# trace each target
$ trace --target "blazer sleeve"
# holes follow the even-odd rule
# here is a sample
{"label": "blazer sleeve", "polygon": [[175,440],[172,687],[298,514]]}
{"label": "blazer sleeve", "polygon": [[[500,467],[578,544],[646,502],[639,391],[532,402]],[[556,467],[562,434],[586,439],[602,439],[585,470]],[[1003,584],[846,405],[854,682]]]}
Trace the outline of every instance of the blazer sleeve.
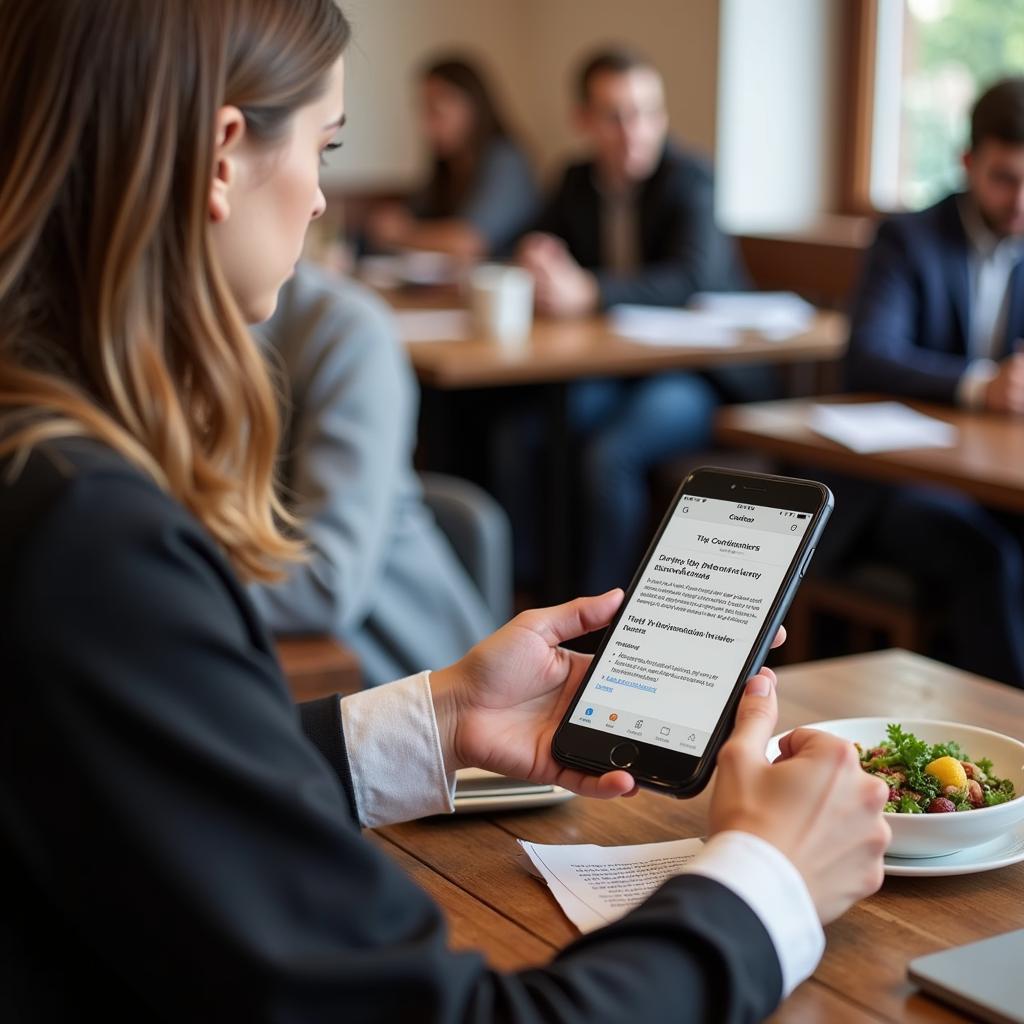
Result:
{"label": "blazer sleeve", "polygon": [[882,222],[866,258],[864,270],[851,310],[851,326],[846,365],[847,386],[852,390],[893,392],[915,398],[951,403],[955,401],[957,386],[968,365],[966,356],[929,348],[928,339],[920,337],[922,292],[916,262],[906,237],[906,230],[898,221]]}
{"label": "blazer sleeve", "polygon": [[314,286],[319,279],[302,266],[300,286],[270,329],[286,335],[287,361],[294,390],[286,465],[287,500],[302,522],[309,558],[289,568],[285,581],[251,586],[250,595],[271,633],[319,632],[345,636],[359,629],[377,599],[404,476],[411,472],[411,437],[416,405],[415,388],[389,313],[347,287],[345,309],[338,307],[329,286]]}
{"label": "blazer sleeve", "polygon": [[677,177],[671,184],[663,215],[671,219],[668,249],[660,259],[646,263],[632,274],[620,276],[606,270],[596,270],[602,309],[622,303],[675,306],[685,305],[696,292],[734,286],[732,282],[719,280],[728,242],[714,222],[714,180],[709,173]]}
{"label": "blazer sleeve", "polygon": [[0,781],[0,812],[13,855],[110,971],[109,995],[116,1004],[119,986],[151,1008],[153,1020],[326,1023],[349,1021],[618,1023],[631,1018],[742,1022],[760,1020],[773,1010],[782,989],[779,962],[763,925],[743,901],[717,882],[692,875],[674,879],[622,921],[578,940],[547,966],[508,975],[494,972],[476,954],[450,951],[440,910],[397,866],[358,833],[339,777],[304,737],[271,654],[260,648],[258,626],[222,558],[197,524],[142,479],[91,476],[74,480],[26,541],[6,592],[21,595],[11,614],[14,687],[4,697],[14,769]]}

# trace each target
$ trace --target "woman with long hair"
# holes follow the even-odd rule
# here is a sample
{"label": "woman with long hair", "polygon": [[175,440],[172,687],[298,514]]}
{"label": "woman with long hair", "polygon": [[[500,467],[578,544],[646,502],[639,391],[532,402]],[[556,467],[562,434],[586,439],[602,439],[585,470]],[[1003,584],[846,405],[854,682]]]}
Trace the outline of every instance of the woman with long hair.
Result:
{"label": "woman with long hair", "polygon": [[881,883],[883,786],[863,773],[838,740],[804,731],[785,743],[785,761],[769,767],[762,754],[775,720],[774,686],[767,670],[752,680],[734,737],[724,751],[707,846],[689,874],[673,879],[638,910],[571,947],[547,967],[502,976],[473,954],[449,952],[438,908],[358,829],[451,807],[451,772],[470,764],[610,798],[633,789],[625,771],[589,778],[560,768],[550,757],[550,737],[588,661],[558,643],[608,623],[622,592],[523,614],[453,665],[353,696],[295,707],[242,581],[272,578],[283,561],[302,557],[295,526],[275,503],[272,476],[278,438],[273,387],[245,323],[267,318],[299,255],[306,226],[324,210],[317,165],[343,120],[343,52],[350,29],[332,0],[0,0],[0,750],[0,1019],[7,1021],[620,1021],[636,1015],[739,1020],[762,1016],[814,966],[822,944],[820,925]]}
{"label": "woman with long hair", "polygon": [[385,250],[407,248],[436,251],[467,260],[508,253],[519,236],[531,227],[538,210],[539,195],[529,161],[508,128],[481,70],[468,58],[453,55],[427,64],[419,79],[422,133],[430,154],[430,173],[425,185],[404,204],[386,203],[372,211],[367,224],[367,238],[373,247]]}

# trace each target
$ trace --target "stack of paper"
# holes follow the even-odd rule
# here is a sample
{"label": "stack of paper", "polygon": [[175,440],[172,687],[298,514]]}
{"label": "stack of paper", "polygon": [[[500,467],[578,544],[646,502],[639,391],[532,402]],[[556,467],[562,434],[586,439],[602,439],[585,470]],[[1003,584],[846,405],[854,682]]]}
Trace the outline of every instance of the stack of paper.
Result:
{"label": "stack of paper", "polygon": [[746,293],[700,293],[694,296],[688,309],[624,304],[610,309],[610,324],[616,333],[644,343],[679,346],[712,347],[737,344],[743,331],[756,332],[765,340],[782,340],[808,330],[815,314],[815,308],[795,294],[783,292],[767,293],[750,292]]}
{"label": "stack of paper", "polygon": [[603,847],[595,845],[541,845],[519,840],[520,844],[539,874],[548,885],[567,917],[583,932],[609,924],[640,904],[668,879],[683,872],[701,850],[704,842],[698,838],[668,842],[616,847]]}
{"label": "stack of paper", "polygon": [[423,309],[421,310],[405,310],[394,313],[400,338],[404,342],[449,341],[466,339],[470,334],[470,317],[466,311],[457,309]]}
{"label": "stack of paper", "polygon": [[635,341],[656,345],[691,347],[722,347],[736,344],[740,340],[738,330],[728,325],[724,325],[712,315],[680,309],[624,304],[613,307],[609,313],[609,323],[614,332]]}
{"label": "stack of paper", "polygon": [[957,428],[949,423],[927,416],[897,402],[826,404],[812,407],[809,425],[816,432],[858,453],[871,453],[884,451],[934,447],[949,447],[956,444],[958,436]]}
{"label": "stack of paper", "polygon": [[691,299],[690,307],[715,317],[722,324],[737,330],[756,331],[771,340],[780,340],[808,330],[815,314],[815,307],[792,292],[739,292],[735,293],[699,293]]}
{"label": "stack of paper", "polygon": [[429,286],[454,284],[459,278],[459,267],[447,254],[435,252],[410,250],[390,255],[372,255],[364,257],[359,264],[359,273],[363,280],[372,287],[380,289],[389,289],[407,285],[422,285]]}

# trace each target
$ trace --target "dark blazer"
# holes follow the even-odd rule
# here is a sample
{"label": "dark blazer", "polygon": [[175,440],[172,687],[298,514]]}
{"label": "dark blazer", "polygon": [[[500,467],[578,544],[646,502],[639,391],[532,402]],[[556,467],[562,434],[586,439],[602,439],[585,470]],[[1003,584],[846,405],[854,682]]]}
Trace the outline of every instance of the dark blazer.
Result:
{"label": "dark blazer", "polygon": [[[848,386],[853,390],[880,391],[952,404],[959,380],[967,366],[970,317],[968,263],[969,245],[958,210],[959,195],[952,195],[926,210],[894,216],[882,222],[866,259],[863,275],[852,304],[850,340],[846,366]],[[1012,290],[1003,355],[1011,351],[1013,340],[1024,335],[1024,274],[1019,264],[1011,278]]]}
{"label": "dark blazer", "polygon": [[781,971],[771,941],[756,915],[724,886],[696,876],[675,878],[624,920],[578,940],[550,966],[505,976],[490,970],[478,954],[450,952],[441,913],[426,894],[359,832],[337,699],[328,699],[296,712],[257,616],[223,556],[194,518],[121,458],[92,441],[69,441],[36,452],[13,482],[0,463],[0,751],[0,1021],[211,1022],[501,1021],[759,1020],[772,1011],[781,993]]}
{"label": "dark blazer", "polygon": [[602,308],[621,303],[684,306],[695,292],[703,290],[741,290],[748,285],[732,240],[720,231],[714,220],[714,176],[707,162],[668,144],[653,175],[641,184],[639,198],[639,252],[642,265],[635,274],[619,277],[601,268],[601,197],[595,183],[597,175],[592,161],[570,165],[544,211],[537,229],[562,237],[577,262],[595,273],[600,288]]}

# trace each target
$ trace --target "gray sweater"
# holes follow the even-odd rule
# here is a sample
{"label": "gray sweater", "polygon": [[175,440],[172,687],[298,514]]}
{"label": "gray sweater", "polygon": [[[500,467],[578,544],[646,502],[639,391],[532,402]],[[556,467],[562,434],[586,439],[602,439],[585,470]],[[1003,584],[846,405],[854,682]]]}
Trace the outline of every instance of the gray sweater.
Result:
{"label": "gray sweater", "polygon": [[412,467],[418,404],[417,386],[387,307],[364,287],[303,263],[281,293],[275,316],[254,330],[281,369],[285,397],[281,477],[287,503],[302,519],[310,560],[292,568],[282,584],[249,588],[256,606],[273,634],[329,632],[358,653],[367,684],[374,685],[454,661],[494,627],[484,602],[423,503],[421,487]]}

